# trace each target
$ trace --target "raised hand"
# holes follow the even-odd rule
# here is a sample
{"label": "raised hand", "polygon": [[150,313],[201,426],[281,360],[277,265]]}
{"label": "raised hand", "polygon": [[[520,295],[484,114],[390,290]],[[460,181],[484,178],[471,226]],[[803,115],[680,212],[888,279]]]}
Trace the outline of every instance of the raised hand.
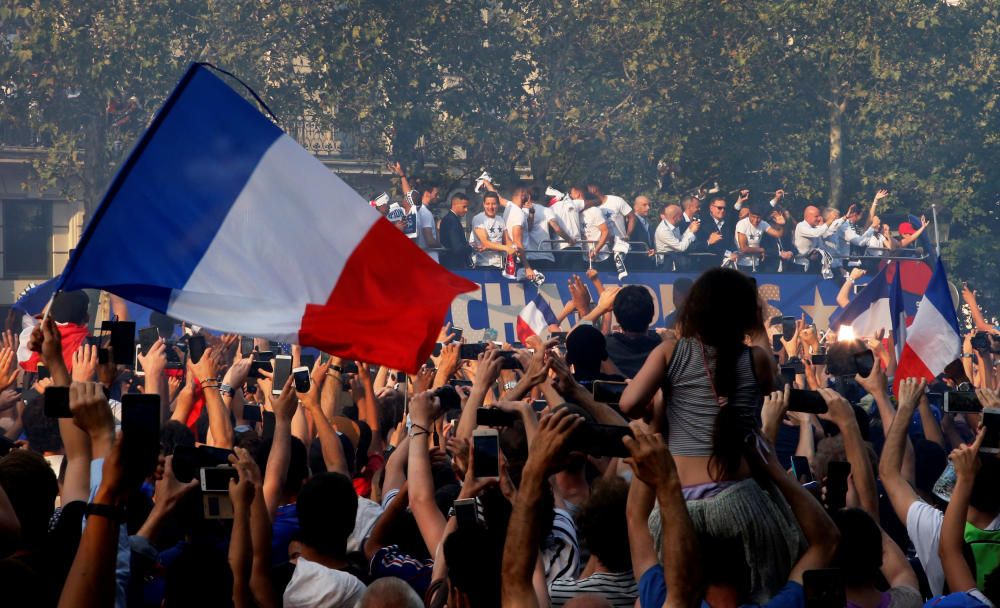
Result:
{"label": "raised hand", "polygon": [[160,337],[149,349],[144,356],[140,351],[137,355],[137,359],[147,377],[158,377],[162,375],[167,365],[166,342]]}
{"label": "raised hand", "polygon": [[622,440],[632,456],[624,461],[630,466],[637,477],[652,488],[661,487],[672,482],[679,483],[675,463],[660,434],[649,434],[638,432],[633,427],[634,438],[625,436]]}
{"label": "raised hand", "polygon": [[532,468],[538,471],[551,472],[557,462],[557,458],[561,456],[568,440],[576,428],[583,423],[583,418],[577,414],[573,414],[566,408],[561,408],[557,411],[542,416],[535,437],[529,448],[529,455],[524,469]]}
{"label": "raised hand", "polygon": [[16,355],[16,351],[5,347],[0,350],[0,391],[12,386],[16,381],[21,371],[17,364]]}
{"label": "raised hand", "polygon": [[70,387],[70,410],[73,416],[74,423],[90,437],[92,444],[100,442],[109,442],[113,440],[115,427],[114,419],[103,388],[101,384],[92,382],[74,382]]}
{"label": "raised hand", "polygon": [[969,481],[974,480],[976,475],[980,468],[981,464],[978,453],[985,436],[985,429],[981,429],[971,445],[963,443],[957,448],[952,451],[949,458],[954,466],[957,478]]}
{"label": "raised hand", "polygon": [[475,387],[484,390],[495,383],[501,371],[502,360],[498,355],[498,351],[494,349],[490,349],[479,356],[478,363],[473,383]]}
{"label": "raised hand", "polygon": [[881,366],[879,359],[875,359],[874,364],[868,376],[855,375],[855,380],[860,386],[873,395],[880,394],[885,394],[887,391],[888,383],[887,378]]}
{"label": "raised hand", "polygon": [[[4,348],[8,348],[16,352],[19,345],[19,335],[10,329],[5,329],[2,335],[2,342],[0,345]],[[14,312],[11,308],[9,312]]]}
{"label": "raised hand", "polygon": [[[568,283],[570,292],[578,315],[583,316],[590,312],[591,301],[591,297],[590,293],[578,275],[573,275]],[[591,250],[591,257],[596,256],[596,250]]]}
{"label": "raised hand", "polygon": [[188,368],[199,382],[204,382],[210,379],[216,379],[219,374],[220,367],[214,347],[207,347],[198,363],[194,363],[188,358]]}
{"label": "raised hand", "polygon": [[168,455],[165,460],[163,476],[160,480],[156,482],[153,498],[156,507],[166,512],[170,512],[185,496],[199,486],[199,480],[193,479],[186,483],[180,482],[175,476],[172,464],[174,455]]}
{"label": "raised hand", "polygon": [[290,374],[285,383],[279,396],[271,398],[271,405],[275,415],[276,421],[281,420],[290,423],[297,409],[298,401],[294,389],[293,377]]}
{"label": "raised hand", "polygon": [[413,425],[422,427],[424,429],[429,429],[434,420],[440,415],[440,407],[436,405],[431,391],[424,390],[416,393],[412,398],[410,402],[410,417]]}
{"label": "raised hand", "polygon": [[889,191],[886,189],[879,189],[875,194],[873,202],[876,202],[882,199],[887,197],[889,195]]}
{"label": "raised hand", "polygon": [[898,406],[900,411],[906,410],[911,411],[915,410],[921,397],[924,393],[927,381],[923,378],[911,378],[913,377],[900,380]]}
{"label": "raised hand", "polygon": [[82,344],[73,355],[72,359],[73,365],[71,376],[74,382],[90,382],[94,380],[98,364],[98,348],[93,345]]}
{"label": "raised hand", "polygon": [[819,414],[819,418],[833,422],[839,427],[849,424],[855,420],[854,412],[849,402],[842,396],[834,390],[826,388],[822,388],[818,391],[828,405],[828,412]]}

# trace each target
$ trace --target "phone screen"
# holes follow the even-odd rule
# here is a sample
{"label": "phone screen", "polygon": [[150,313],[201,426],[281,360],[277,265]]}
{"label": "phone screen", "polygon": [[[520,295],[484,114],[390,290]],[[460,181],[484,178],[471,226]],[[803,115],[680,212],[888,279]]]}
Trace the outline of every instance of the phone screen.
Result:
{"label": "phone screen", "polygon": [[292,371],[292,360],[290,356],[286,355],[280,355],[275,357],[273,364],[273,376],[272,395],[280,395],[285,384]]}
{"label": "phone screen", "polygon": [[293,379],[296,391],[300,393],[307,393],[310,389],[310,381],[309,368],[304,366],[293,369]]}
{"label": "phone screen", "polygon": [[814,414],[826,413],[828,410],[828,405],[820,393],[816,391],[812,391],[795,389],[790,389],[788,410],[790,411]]}
{"label": "phone screen", "polygon": [[262,417],[262,439],[268,440],[273,439],[275,427],[275,416],[273,412],[267,411],[262,411],[261,415]]}
{"label": "phone screen", "polygon": [[45,415],[52,418],[72,418],[69,401],[69,386],[48,386],[44,392],[44,404],[43,406]]}
{"label": "phone screen", "polygon": [[478,426],[495,427],[505,427],[514,425],[520,417],[517,414],[496,408],[478,408],[476,412],[476,422]]}
{"label": "phone screen", "polygon": [[240,353],[242,357],[246,357],[250,355],[253,351],[254,345],[254,338],[250,336],[242,336],[240,340]]}
{"label": "phone screen", "polygon": [[515,356],[515,351],[499,351],[498,354],[502,360],[501,369],[520,369],[520,365]]}
{"label": "phone screen", "polygon": [[846,506],[846,497],[848,486],[847,482],[851,469],[850,463],[842,461],[832,461],[828,464],[827,479],[827,507],[831,512],[842,509]]}
{"label": "phone screen", "polygon": [[222,466],[224,467],[200,468],[201,487],[203,492],[228,492],[229,488],[229,480],[239,478],[235,468],[230,466]]}
{"label": "phone screen", "polygon": [[499,477],[499,439],[497,433],[494,432],[486,434],[473,434],[473,441],[474,463],[474,476],[478,478],[486,478]]}
{"label": "phone screen", "polygon": [[616,407],[627,385],[625,382],[600,381],[594,381],[591,386],[594,399],[599,402],[606,403]]}
{"label": "phone screen", "polygon": [[453,336],[451,342],[461,342],[463,335],[463,329],[461,328],[452,327],[449,332]]}
{"label": "phone screen", "polygon": [[41,363],[38,363],[37,368],[37,380],[42,380],[51,377],[48,367]]}
{"label": "phone screen", "polygon": [[486,349],[486,345],[481,343],[476,343],[472,344],[462,344],[460,347],[460,358],[464,360],[476,360],[480,354],[484,353]]}
{"label": "phone screen", "polygon": [[245,404],[243,410],[243,419],[249,422],[254,423],[261,422],[261,407],[259,406],[249,404]]}
{"label": "phone screen", "polygon": [[857,373],[864,377],[869,376],[875,364],[874,353],[869,349],[855,354],[854,359],[856,366]]}
{"label": "phone screen", "polygon": [[792,456],[792,467],[793,473],[800,484],[804,484],[814,480],[810,466],[807,458],[803,456]]}
{"label": "phone screen", "polygon": [[774,352],[780,353],[783,349],[782,334],[776,334],[772,336],[772,348]]}
{"label": "phone screen", "polygon": [[188,339],[188,355],[191,361],[196,364],[199,362],[206,348],[206,340],[204,336],[190,336]]}
{"label": "phone screen", "polygon": [[122,395],[121,418],[123,459],[126,464],[126,476],[134,483],[139,483],[156,468],[159,451],[160,417],[160,397],[155,394],[136,394]]}
{"label": "phone screen", "polygon": [[110,341],[108,345],[112,350],[115,364],[130,366],[133,362],[133,357],[135,346],[135,338],[136,326],[135,322],[129,321],[106,321],[102,323],[101,331],[110,334]]}
{"label": "phone screen", "polygon": [[459,499],[454,501],[454,507],[457,524],[459,528],[466,528],[474,526],[478,524],[476,500],[474,499]]}
{"label": "phone screen", "polygon": [[975,392],[973,391],[951,391],[944,393],[942,399],[945,411],[958,413],[962,412],[975,413],[982,411],[982,406]]}
{"label": "phone screen", "polygon": [[811,358],[811,363],[814,365],[826,365],[826,353],[820,353],[818,354],[813,354]]}
{"label": "phone screen", "polygon": [[786,316],[781,319],[782,334],[783,338],[787,341],[792,339],[794,337],[796,328],[796,317]]}
{"label": "phone screen", "polygon": [[145,356],[156,342],[159,338],[159,333],[157,327],[147,327],[139,330],[139,342],[141,354]]}

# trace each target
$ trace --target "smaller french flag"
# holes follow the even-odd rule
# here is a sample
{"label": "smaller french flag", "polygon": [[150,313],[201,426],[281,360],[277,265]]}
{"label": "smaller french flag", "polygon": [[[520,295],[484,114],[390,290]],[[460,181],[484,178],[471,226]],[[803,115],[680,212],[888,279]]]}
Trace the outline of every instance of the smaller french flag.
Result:
{"label": "smaller french flag", "polygon": [[896,378],[903,379],[911,377],[922,378],[931,381],[961,354],[961,339],[957,317],[947,280],[943,263],[939,257],[936,267],[919,306],[913,321],[907,329],[907,338],[897,367]]}
{"label": "smaller french flag", "polygon": [[890,265],[886,265],[872,280],[847,306],[833,315],[830,320],[830,328],[839,329],[841,325],[851,325],[855,335],[863,337],[874,337],[880,329],[888,330],[892,329],[892,321],[890,301],[890,284],[887,277],[887,271]]}
{"label": "smaller french flag", "polygon": [[519,314],[516,321],[516,333],[518,340],[523,344],[527,345],[530,338],[535,337],[540,337],[546,332],[549,325],[558,325],[558,319],[539,291],[533,299],[529,301]]}

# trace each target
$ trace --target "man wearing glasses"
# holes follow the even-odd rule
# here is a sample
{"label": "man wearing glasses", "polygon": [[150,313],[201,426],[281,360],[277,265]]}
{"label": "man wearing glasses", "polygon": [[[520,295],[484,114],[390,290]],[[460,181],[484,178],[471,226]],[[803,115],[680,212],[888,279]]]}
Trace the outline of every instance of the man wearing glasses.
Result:
{"label": "man wearing glasses", "polygon": [[700,265],[704,268],[719,266],[725,253],[734,249],[735,220],[727,215],[726,200],[721,197],[715,197],[709,202],[709,217],[703,223],[702,229],[697,236],[702,242],[699,250],[711,253],[711,256],[698,256],[704,258]]}

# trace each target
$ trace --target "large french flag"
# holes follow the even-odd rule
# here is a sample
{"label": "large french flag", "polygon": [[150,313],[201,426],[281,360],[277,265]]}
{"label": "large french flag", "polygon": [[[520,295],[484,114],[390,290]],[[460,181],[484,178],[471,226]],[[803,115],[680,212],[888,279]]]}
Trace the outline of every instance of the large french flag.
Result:
{"label": "large french flag", "polygon": [[854,334],[860,337],[874,337],[880,329],[888,330],[892,329],[892,321],[890,301],[890,284],[887,277],[888,264],[866,285],[848,305],[831,316],[830,327],[837,330],[842,325],[849,325],[854,329]]}
{"label": "large french flag", "polygon": [[912,322],[906,330],[906,341],[899,360],[895,377],[901,379],[912,377],[932,380],[961,354],[961,340],[955,307],[952,300],[942,260],[938,258],[934,272]]}
{"label": "large french flag", "polygon": [[550,325],[558,325],[557,316],[539,291],[532,300],[528,302],[517,317],[515,330],[518,340],[523,344],[527,345],[530,338],[543,336]]}
{"label": "large french flag", "polygon": [[312,346],[333,354],[413,372],[427,359],[453,297],[479,287],[443,269],[368,204],[363,198],[210,71],[196,63],[190,67],[116,176],[64,271],[61,289],[100,288],[173,317],[217,330]]}

